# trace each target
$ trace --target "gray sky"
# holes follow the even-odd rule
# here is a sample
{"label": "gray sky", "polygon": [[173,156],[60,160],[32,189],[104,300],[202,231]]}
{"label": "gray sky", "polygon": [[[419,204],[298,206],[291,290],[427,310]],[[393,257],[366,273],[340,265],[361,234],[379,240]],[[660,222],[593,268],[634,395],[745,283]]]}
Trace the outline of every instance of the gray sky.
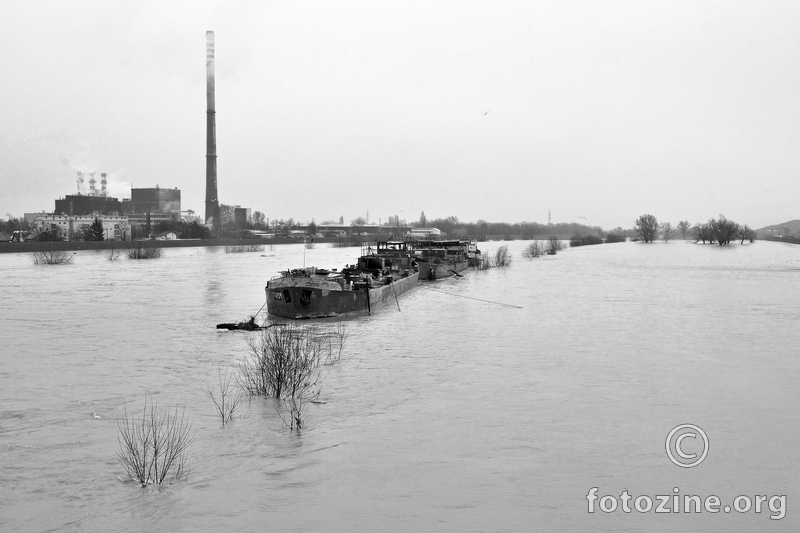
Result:
{"label": "gray sky", "polygon": [[720,214],[755,227],[797,218],[800,189],[800,2],[499,1],[263,1],[257,2],[95,1],[6,2],[0,23],[3,117],[0,123],[0,215],[54,209],[54,198],[76,192],[76,170],[109,172],[111,194],[126,197],[128,187],[179,187],[184,208],[204,212],[205,176],[205,31],[215,30],[219,201],[263,211],[268,217],[318,221],[369,215],[372,222],[397,214],[411,221],[423,211],[429,219],[454,215],[465,221],[538,221],[571,222],[583,215],[593,225],[630,227],[637,216],[649,212],[661,220],[698,222]]}

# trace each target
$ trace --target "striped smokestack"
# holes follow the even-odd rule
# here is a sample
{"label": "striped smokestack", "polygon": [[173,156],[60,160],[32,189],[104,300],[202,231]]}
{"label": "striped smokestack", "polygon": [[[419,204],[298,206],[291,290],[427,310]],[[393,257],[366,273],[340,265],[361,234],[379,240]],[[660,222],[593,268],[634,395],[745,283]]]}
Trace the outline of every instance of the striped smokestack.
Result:
{"label": "striped smokestack", "polygon": [[206,224],[212,217],[215,228],[219,226],[219,206],[217,194],[216,134],[215,129],[215,64],[214,31],[206,31],[207,97],[207,144],[206,167],[206,187],[205,220]]}

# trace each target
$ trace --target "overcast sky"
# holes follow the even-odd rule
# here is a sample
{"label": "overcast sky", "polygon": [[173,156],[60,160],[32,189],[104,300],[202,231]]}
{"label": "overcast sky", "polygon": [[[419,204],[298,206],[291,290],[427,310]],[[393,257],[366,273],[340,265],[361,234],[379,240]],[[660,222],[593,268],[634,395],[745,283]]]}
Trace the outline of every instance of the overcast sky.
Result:
{"label": "overcast sky", "polygon": [[109,172],[111,195],[128,197],[130,186],[181,188],[183,208],[205,213],[205,31],[215,30],[219,201],[263,211],[270,218],[293,218],[302,222],[367,216],[375,222],[395,214],[408,220],[454,216],[466,221],[538,221],[571,222],[585,216],[591,225],[631,227],[636,216],[648,212],[662,220],[699,222],[721,213],[755,228],[800,217],[800,2],[622,1],[258,1],[250,2],[102,1],[6,2],[1,19],[0,214],[54,210],[54,199],[76,191],[76,171]]}

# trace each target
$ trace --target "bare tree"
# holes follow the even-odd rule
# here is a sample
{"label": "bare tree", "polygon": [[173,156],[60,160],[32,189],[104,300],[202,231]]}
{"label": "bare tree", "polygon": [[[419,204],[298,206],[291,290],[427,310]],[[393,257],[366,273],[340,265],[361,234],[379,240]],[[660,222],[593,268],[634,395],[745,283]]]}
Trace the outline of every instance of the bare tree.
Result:
{"label": "bare tree", "polygon": [[279,398],[310,398],[318,396],[321,379],[320,365],[325,346],[322,338],[309,328],[292,324],[280,327],[274,326],[262,331],[248,340],[250,351],[249,355],[240,365],[240,374],[237,378],[242,389],[250,395],[260,395]]}
{"label": "bare tree", "polygon": [[32,252],[31,259],[35,265],[50,265],[71,264],[73,261],[73,254],[63,250],[43,250],[43,251]]}
{"label": "bare tree", "polygon": [[127,253],[128,258],[133,259],[141,259],[160,258],[162,255],[162,248],[158,247],[153,241],[149,241],[134,239],[129,242]]}
{"label": "bare tree", "polygon": [[116,247],[112,244],[110,248],[105,250],[105,255],[108,260],[112,261],[117,259],[121,256],[121,252],[119,248],[114,248]]}
{"label": "bare tree", "polygon": [[743,244],[745,239],[749,239],[752,243],[754,238],[754,233],[752,229],[747,225],[745,224],[738,227],[738,234],[741,240],[740,244]]}
{"label": "bare tree", "polygon": [[285,425],[289,427],[291,432],[298,432],[303,426],[307,417],[302,414],[307,403],[303,398],[286,398],[282,400],[284,408],[287,413],[286,418],[276,407],[276,410],[281,418]]}
{"label": "bare tree", "polygon": [[193,442],[195,435],[185,418],[183,410],[159,410],[156,403],[145,398],[145,404],[140,416],[130,416],[124,406],[123,418],[117,418],[119,449],[117,454],[131,480],[136,481],[142,486],[150,484],[158,485],[184,477],[187,473],[185,464],[189,445]]}
{"label": "bare tree", "polygon": [[727,219],[724,215],[720,215],[719,219],[710,219],[708,223],[713,236],[721,247],[722,246],[730,243],[735,237],[738,232],[738,224],[731,220]]}
{"label": "bare tree", "polygon": [[691,226],[690,222],[683,220],[685,221],[680,221],[677,226],[677,232],[678,230],[681,234],[681,238],[685,240],[687,232],[690,230]]}
{"label": "bare tree", "polygon": [[636,219],[634,223],[634,228],[638,235],[645,243],[652,242],[656,237],[658,232],[659,226],[658,222],[655,216],[649,214],[645,214]]}
{"label": "bare tree", "polygon": [[660,224],[660,231],[665,243],[673,236],[675,232],[675,228],[668,222],[664,222]]}
{"label": "bare tree", "polygon": [[712,238],[711,231],[709,224],[705,223],[700,223],[695,225],[692,229],[698,241],[702,240],[704,245],[707,241],[712,242]]}
{"label": "bare tree", "polygon": [[545,253],[545,244],[541,241],[533,241],[526,246],[522,253],[522,257],[529,259],[537,258]]}
{"label": "bare tree", "polygon": [[555,236],[551,236],[548,240],[546,253],[549,255],[556,255],[557,251],[562,250],[563,246],[562,241]]}
{"label": "bare tree", "polygon": [[243,398],[240,394],[236,393],[232,383],[233,379],[232,375],[227,371],[223,374],[221,370],[218,373],[218,387],[212,387],[209,383],[205,383],[202,387],[203,392],[210,397],[215,406],[217,413],[221,420],[223,426],[234,418],[242,403]]}

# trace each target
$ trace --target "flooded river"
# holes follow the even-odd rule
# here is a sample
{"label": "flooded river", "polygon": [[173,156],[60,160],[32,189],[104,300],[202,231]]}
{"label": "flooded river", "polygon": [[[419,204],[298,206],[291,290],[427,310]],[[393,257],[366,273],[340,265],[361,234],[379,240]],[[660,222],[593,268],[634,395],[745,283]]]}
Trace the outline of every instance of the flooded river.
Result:
{"label": "flooded river", "polygon": [[[625,243],[575,248],[528,262],[520,256],[526,242],[509,242],[513,265],[427,284],[399,298],[399,307],[345,320],[348,337],[340,363],[325,368],[320,404],[309,405],[307,427],[295,436],[282,424],[272,400],[254,398],[245,417],[223,428],[201,386],[226,369],[236,369],[247,350],[247,333],[214,329],[217,323],[243,320],[263,306],[265,282],[279,270],[303,265],[303,245],[281,245],[259,253],[226,254],[219,248],[166,249],[162,259],[108,261],[102,252],[76,252],[72,266],[35,266],[25,254],[0,254],[0,473],[0,528],[4,531],[329,531],[334,532],[517,531],[796,531],[800,529],[800,410],[800,323],[800,247],[769,242],[724,247],[683,243]],[[123,407],[140,408],[148,396],[163,406],[181,406],[197,434],[188,457],[189,479],[145,490],[127,481],[118,457],[117,418]],[[633,498],[678,495],[719,496],[721,512],[624,512],[622,491]],[[694,468],[680,468],[667,457],[664,440],[674,427],[687,423],[701,427],[710,442],[706,459]],[[319,248],[305,251],[305,264],[328,268],[354,262],[358,249]],[[614,495],[614,512],[603,512],[599,499]],[[683,451],[693,451],[698,438],[684,439]],[[593,513],[586,496],[597,487]],[[502,243],[482,243],[491,252]]]}

